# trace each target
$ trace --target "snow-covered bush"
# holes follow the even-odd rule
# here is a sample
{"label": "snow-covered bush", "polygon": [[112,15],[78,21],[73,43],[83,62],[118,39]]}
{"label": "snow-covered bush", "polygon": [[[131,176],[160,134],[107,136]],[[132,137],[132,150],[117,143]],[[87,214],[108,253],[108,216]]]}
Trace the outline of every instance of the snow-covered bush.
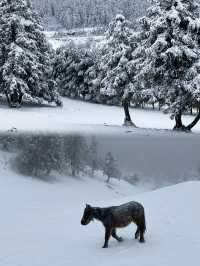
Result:
{"label": "snow-covered bush", "polygon": [[32,101],[35,103],[42,103],[44,100],[48,102],[54,102],[59,105],[62,103],[57,92],[55,82],[51,79],[52,71],[50,59],[50,55],[51,51],[41,27],[40,22],[36,14],[32,10],[30,1],[22,0],[2,0],[0,3],[0,92],[6,95],[7,99],[11,106],[19,106],[24,99]]}

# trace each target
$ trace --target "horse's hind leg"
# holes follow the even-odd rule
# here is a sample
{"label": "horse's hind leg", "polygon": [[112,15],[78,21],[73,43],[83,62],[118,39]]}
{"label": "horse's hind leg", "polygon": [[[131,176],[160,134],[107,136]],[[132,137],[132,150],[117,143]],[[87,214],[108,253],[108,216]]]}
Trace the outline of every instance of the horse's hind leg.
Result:
{"label": "horse's hind leg", "polygon": [[138,239],[140,233],[140,229],[138,225],[137,228],[137,229],[135,233],[135,239]]}
{"label": "horse's hind leg", "polygon": [[144,235],[146,228],[145,224],[142,222],[139,226],[139,233],[140,239],[139,237],[139,242],[144,243],[145,242],[144,237]]}
{"label": "horse's hind leg", "polygon": [[116,233],[116,229],[113,229],[111,234],[113,238],[114,238],[118,241],[120,242],[123,241],[123,238],[118,236]]}
{"label": "horse's hind leg", "polygon": [[145,242],[144,238],[145,228],[142,223],[140,225],[139,221],[136,225],[137,225],[137,229],[135,233],[135,239],[138,239],[139,236],[139,240],[141,243]]}
{"label": "horse's hind leg", "polygon": [[144,234],[146,230],[146,225],[144,212],[143,211],[143,215],[142,215],[139,227],[140,231],[140,237],[139,241],[142,243],[146,242],[145,241],[144,238]]}
{"label": "horse's hind leg", "polygon": [[145,230],[142,228],[144,227],[140,228],[140,237],[139,242],[144,243],[145,242],[144,238],[144,234]]}

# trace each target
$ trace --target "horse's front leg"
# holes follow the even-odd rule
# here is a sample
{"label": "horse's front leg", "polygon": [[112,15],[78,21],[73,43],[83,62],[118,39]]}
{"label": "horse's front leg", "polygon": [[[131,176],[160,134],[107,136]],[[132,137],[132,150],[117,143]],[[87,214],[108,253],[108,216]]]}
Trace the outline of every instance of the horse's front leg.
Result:
{"label": "horse's front leg", "polygon": [[111,234],[113,238],[114,238],[118,241],[120,242],[123,241],[123,238],[118,236],[116,233],[116,229],[113,229]]}
{"label": "horse's front leg", "polygon": [[110,227],[108,226],[106,226],[105,229],[105,241],[103,247],[104,248],[108,248],[108,242],[111,235],[111,231],[112,231]]}

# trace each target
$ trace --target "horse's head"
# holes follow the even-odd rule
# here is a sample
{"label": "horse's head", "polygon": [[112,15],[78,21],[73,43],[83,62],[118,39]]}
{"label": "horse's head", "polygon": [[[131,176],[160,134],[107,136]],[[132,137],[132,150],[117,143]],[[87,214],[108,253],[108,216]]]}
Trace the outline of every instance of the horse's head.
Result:
{"label": "horse's head", "polygon": [[93,207],[92,207],[89,205],[87,203],[84,211],[83,216],[81,220],[81,224],[83,225],[87,225],[88,224],[92,221],[94,217],[93,216]]}

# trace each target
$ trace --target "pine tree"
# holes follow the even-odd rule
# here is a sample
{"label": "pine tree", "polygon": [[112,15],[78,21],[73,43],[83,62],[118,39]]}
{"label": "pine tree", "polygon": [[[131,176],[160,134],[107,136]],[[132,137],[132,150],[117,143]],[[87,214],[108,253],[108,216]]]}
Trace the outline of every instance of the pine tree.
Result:
{"label": "pine tree", "polygon": [[56,56],[54,64],[54,72],[53,70],[54,79],[57,81],[60,92],[62,96],[66,96],[74,98],[82,97],[84,98],[89,92],[89,85],[85,77],[86,73],[90,67],[94,65],[90,52],[80,48],[75,47],[73,44],[67,47],[63,47],[59,48],[56,52]]}
{"label": "pine tree", "polygon": [[110,23],[109,28],[106,34],[107,40],[106,44],[103,48],[103,56],[101,60],[101,64],[100,67],[104,77],[101,83],[101,93],[108,96],[117,98],[120,103],[124,90],[124,85],[128,79],[126,71],[123,67],[127,60],[127,56],[131,55],[127,53],[130,52],[130,39],[131,34],[130,30],[128,26],[128,21],[125,20],[124,16],[118,14],[115,19]]}
{"label": "pine tree", "polygon": [[[153,5],[148,11],[148,16],[141,19],[142,25],[142,30],[140,34],[140,44],[137,49],[133,52],[133,56],[132,67],[136,72],[135,78],[140,89],[145,95],[145,91],[149,93],[149,90],[144,90],[149,87],[152,96],[165,103],[166,107],[165,111],[172,114],[172,118],[175,117],[176,124],[174,129],[189,130],[197,123],[200,118],[200,37],[200,29],[199,10],[196,0],[153,0]],[[185,127],[182,122],[182,114],[192,107],[198,108],[198,114],[192,123]]]}
{"label": "pine tree", "polygon": [[78,135],[74,135],[70,136],[69,134],[64,140],[65,162],[66,160],[67,167],[70,171],[70,174],[74,177],[78,176],[81,172],[83,173],[85,169],[87,160],[86,155],[85,155],[88,149],[87,144],[84,137]]}
{"label": "pine tree", "polygon": [[61,139],[57,138],[57,136],[51,136],[39,135],[37,136],[24,136],[19,139],[19,147],[20,151],[16,159],[16,165],[19,171],[23,174],[42,178],[46,178],[50,175],[52,171],[61,171],[61,156],[60,151],[62,147]]}
{"label": "pine tree", "polygon": [[97,140],[93,137],[92,136],[91,142],[88,148],[87,157],[88,165],[91,169],[91,176],[94,177],[95,171],[100,169],[100,161],[98,155],[98,144]]}
{"label": "pine tree", "polygon": [[28,100],[39,104],[45,100],[49,102],[54,102],[58,105],[60,105],[61,101],[56,89],[56,84],[51,78],[52,71],[51,67],[50,56],[51,51],[48,45],[37,15],[32,10],[30,1],[22,0],[2,0],[0,4],[0,91],[7,96],[8,103],[12,106],[20,106],[23,100]]}
{"label": "pine tree", "polygon": [[84,99],[92,102],[99,103],[103,103],[102,98],[100,94],[100,86],[102,78],[102,74],[100,70],[100,64],[102,56],[102,51],[100,47],[95,47],[89,51],[89,55],[92,62],[92,63],[85,72],[84,75],[84,83],[87,84],[86,89],[87,87],[87,91],[85,91],[85,95]]}
{"label": "pine tree", "polygon": [[112,103],[123,104],[125,113],[125,125],[130,125],[135,126],[131,120],[129,112],[130,97],[133,90],[132,77],[129,73],[128,68],[128,62],[133,58],[131,53],[135,45],[132,41],[132,37],[133,33],[129,26],[129,22],[121,15],[117,15],[114,21],[110,22],[109,29],[107,35],[107,42],[104,48],[104,55],[101,61],[102,62],[100,68],[102,72],[103,80],[101,81],[101,85],[100,94],[107,96],[108,100],[112,99]]}

